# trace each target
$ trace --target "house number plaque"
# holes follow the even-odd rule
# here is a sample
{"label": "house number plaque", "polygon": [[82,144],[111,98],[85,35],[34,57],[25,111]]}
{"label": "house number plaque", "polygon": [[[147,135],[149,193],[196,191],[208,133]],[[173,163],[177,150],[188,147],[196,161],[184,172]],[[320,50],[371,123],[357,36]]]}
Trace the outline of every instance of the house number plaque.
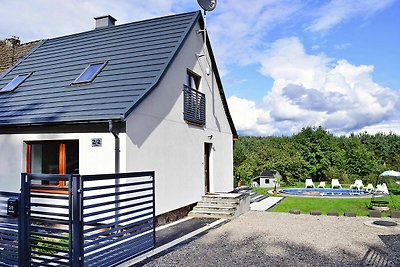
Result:
{"label": "house number plaque", "polygon": [[102,139],[100,138],[92,138],[92,147],[101,147],[102,145]]}

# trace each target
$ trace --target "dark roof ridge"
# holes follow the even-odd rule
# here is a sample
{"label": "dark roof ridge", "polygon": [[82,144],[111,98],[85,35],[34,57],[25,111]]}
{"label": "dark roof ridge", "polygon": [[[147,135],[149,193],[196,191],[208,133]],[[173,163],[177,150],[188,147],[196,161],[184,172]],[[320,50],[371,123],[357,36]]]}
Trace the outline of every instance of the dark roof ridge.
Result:
{"label": "dark roof ridge", "polygon": [[84,35],[91,32],[95,32],[108,31],[118,28],[128,27],[134,24],[138,24],[147,23],[153,21],[162,20],[167,18],[171,18],[177,16],[182,16],[189,15],[197,13],[201,13],[200,9],[199,11],[194,11],[183,13],[173,14],[165,16],[136,21],[126,23],[118,25],[98,28],[76,33],[50,38],[48,39],[52,41],[65,38],[73,37],[81,35]]}

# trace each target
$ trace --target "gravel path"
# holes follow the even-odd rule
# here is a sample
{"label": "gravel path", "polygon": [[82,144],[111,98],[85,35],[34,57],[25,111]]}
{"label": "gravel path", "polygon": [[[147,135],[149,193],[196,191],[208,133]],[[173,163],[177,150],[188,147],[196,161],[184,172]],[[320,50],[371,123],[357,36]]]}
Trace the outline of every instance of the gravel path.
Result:
{"label": "gravel path", "polygon": [[182,247],[148,263],[144,266],[282,266],[400,266],[400,226],[389,228],[381,228],[365,225],[375,220],[368,217],[332,217],[324,215],[319,216],[303,215],[296,215],[285,213],[259,212],[251,211],[216,229]]}

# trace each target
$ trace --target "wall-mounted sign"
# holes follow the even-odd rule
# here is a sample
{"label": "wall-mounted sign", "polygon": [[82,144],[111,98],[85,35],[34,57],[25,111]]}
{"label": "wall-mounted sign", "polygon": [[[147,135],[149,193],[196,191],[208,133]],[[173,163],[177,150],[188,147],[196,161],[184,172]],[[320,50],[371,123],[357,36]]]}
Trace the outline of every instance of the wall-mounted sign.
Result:
{"label": "wall-mounted sign", "polygon": [[92,138],[92,147],[101,147],[102,145],[102,138]]}

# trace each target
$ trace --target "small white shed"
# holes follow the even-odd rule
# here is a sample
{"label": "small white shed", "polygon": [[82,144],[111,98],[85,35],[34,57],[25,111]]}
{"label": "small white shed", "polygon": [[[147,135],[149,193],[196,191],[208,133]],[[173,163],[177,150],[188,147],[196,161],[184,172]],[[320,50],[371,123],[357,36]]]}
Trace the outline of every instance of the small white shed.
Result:
{"label": "small white shed", "polygon": [[277,171],[274,175],[271,171],[268,170],[264,170],[264,171],[260,173],[260,175],[252,180],[252,186],[255,187],[271,188],[275,186],[275,185],[279,186],[280,185],[276,182],[280,179],[281,175]]}

